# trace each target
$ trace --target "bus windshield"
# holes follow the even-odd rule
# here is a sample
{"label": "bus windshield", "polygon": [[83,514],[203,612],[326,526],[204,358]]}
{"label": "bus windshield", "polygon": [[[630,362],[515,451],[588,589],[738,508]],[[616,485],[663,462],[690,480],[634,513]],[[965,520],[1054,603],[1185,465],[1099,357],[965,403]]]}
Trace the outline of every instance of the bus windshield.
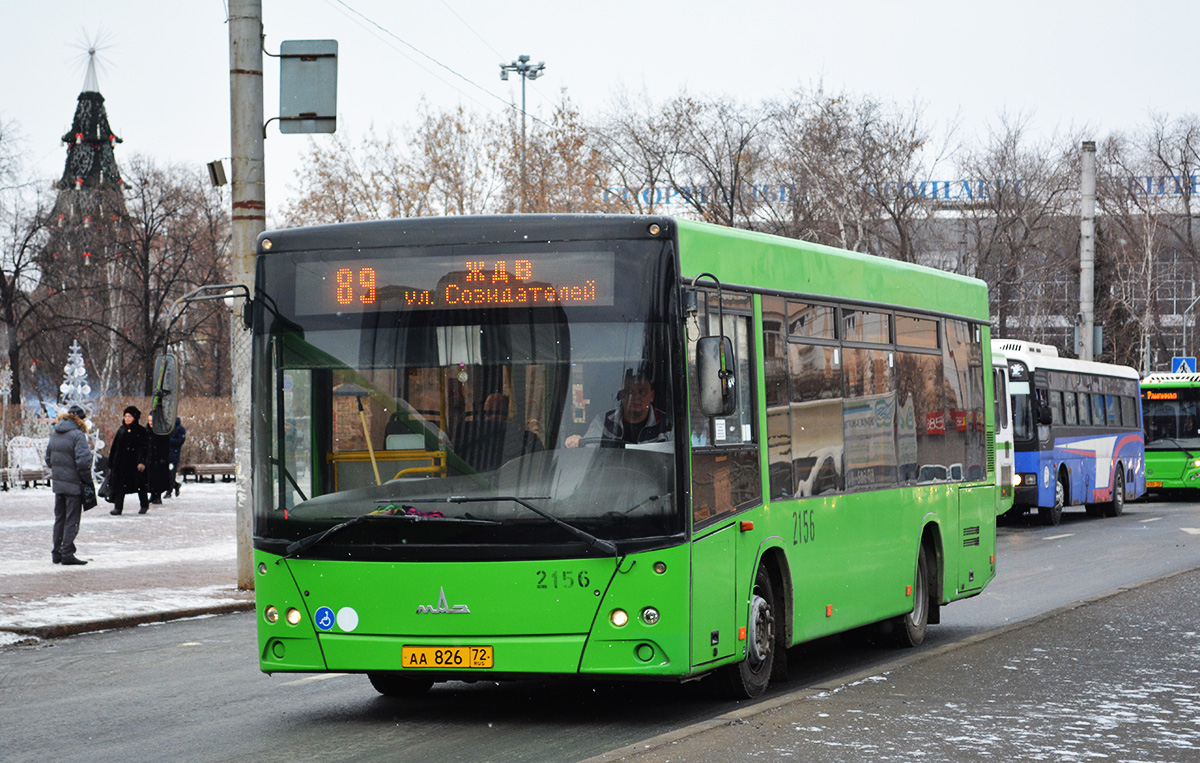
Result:
{"label": "bus windshield", "polygon": [[[428,309],[329,312],[330,306],[299,294],[294,309],[265,314],[256,341],[265,343],[263,376],[272,379],[268,425],[260,421],[270,443],[269,481],[257,483],[270,500],[256,495],[258,543],[280,550],[304,541],[304,555],[318,558],[455,559],[503,554],[505,558],[571,556],[614,549],[589,538],[646,546],[683,533],[683,514],[677,499],[674,424],[678,382],[670,372],[670,332],[660,307],[672,292],[654,259],[643,255],[642,278],[602,307],[550,304],[513,308],[436,305]],[[300,282],[287,263],[278,263],[275,281]],[[370,261],[358,257],[347,270],[357,274]],[[616,258],[637,261],[630,253],[617,252]],[[482,254],[470,262],[491,262]]]}
{"label": "bus windshield", "polygon": [[1200,450],[1200,389],[1181,388],[1165,390],[1143,390],[1143,416],[1147,450]]}

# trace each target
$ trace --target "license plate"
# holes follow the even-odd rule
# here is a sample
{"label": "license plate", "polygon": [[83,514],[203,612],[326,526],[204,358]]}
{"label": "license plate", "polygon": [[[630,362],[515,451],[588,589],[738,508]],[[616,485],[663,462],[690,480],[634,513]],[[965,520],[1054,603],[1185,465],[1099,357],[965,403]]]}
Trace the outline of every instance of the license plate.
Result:
{"label": "license plate", "polygon": [[1163,482],[1159,481],[1147,481],[1146,485],[1148,489],[1149,488],[1155,488],[1162,487]]}
{"label": "license plate", "polygon": [[402,646],[402,661],[404,669],[487,669],[493,667],[493,647],[489,646]]}

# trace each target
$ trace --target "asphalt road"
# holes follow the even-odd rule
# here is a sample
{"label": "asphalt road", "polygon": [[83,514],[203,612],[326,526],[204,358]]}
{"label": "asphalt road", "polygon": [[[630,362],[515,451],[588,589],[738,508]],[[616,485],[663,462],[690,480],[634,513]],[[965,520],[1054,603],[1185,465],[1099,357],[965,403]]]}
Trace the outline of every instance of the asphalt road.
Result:
{"label": "asphalt road", "polygon": [[1200,506],[1194,503],[1131,503],[1122,518],[1099,520],[1069,512],[1060,528],[1020,522],[1000,528],[997,580],[977,599],[951,604],[918,650],[896,651],[828,639],[791,649],[792,680],[753,703],[732,703],[709,695],[701,685],[568,683],[452,684],[436,687],[420,701],[382,699],[359,675],[265,676],[257,671],[253,615],[243,613],[111,631],[0,649],[0,757],[7,761],[156,759],[564,761],[585,759],[702,760],[793,757],[821,761],[1068,759],[1198,760],[1200,641],[1196,604],[1200,585],[1200,571]]}

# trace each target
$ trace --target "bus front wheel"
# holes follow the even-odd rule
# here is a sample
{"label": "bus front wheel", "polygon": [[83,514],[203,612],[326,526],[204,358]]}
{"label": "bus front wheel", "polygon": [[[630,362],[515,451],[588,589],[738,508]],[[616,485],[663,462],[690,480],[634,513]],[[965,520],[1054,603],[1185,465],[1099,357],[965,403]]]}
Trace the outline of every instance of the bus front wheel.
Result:
{"label": "bus front wheel", "polygon": [[729,695],[737,699],[753,698],[762,695],[768,687],[775,659],[786,659],[785,655],[777,654],[775,627],[776,601],[770,576],[765,567],[760,566],[757,571],[751,601],[746,643],[746,658],[736,664],[727,666],[723,669],[726,688]]}
{"label": "bus front wheel", "polygon": [[1039,507],[1038,511],[1039,517],[1044,525],[1056,526],[1061,523],[1063,511],[1065,504],[1065,486],[1061,477],[1056,479],[1054,504],[1050,507]]}

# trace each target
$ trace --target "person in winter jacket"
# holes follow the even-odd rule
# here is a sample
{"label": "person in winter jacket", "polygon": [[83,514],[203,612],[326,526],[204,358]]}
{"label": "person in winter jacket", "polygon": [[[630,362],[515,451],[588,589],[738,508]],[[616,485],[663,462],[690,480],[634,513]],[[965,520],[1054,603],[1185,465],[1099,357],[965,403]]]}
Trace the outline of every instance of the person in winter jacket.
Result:
{"label": "person in winter jacket", "polygon": [[84,486],[92,487],[92,454],[86,436],[85,412],[78,406],[72,406],[69,410],[59,415],[50,435],[45,456],[46,463],[51,472],[51,479],[55,500],[51,555],[53,563],[67,565],[84,565],[88,563],[76,557],[75,539],[78,533],[82,512],[82,501]]}
{"label": "person in winter jacket", "polygon": [[178,416],[175,421],[175,425],[169,436],[169,444],[168,459],[173,483],[174,495],[178,497],[181,485],[179,478],[179,465],[181,458],[181,451],[186,439],[186,431]]}
{"label": "person in winter jacket", "polygon": [[149,438],[148,430],[139,423],[141,413],[139,409],[131,405],[124,410],[122,423],[115,432],[108,456],[110,499],[115,506],[109,514],[122,515],[125,494],[137,493],[140,506],[139,513],[143,514],[148,511],[149,504],[146,489],[146,465],[144,460]]}
{"label": "person in winter jacket", "polygon": [[147,434],[147,442],[142,461],[146,467],[145,475],[151,504],[162,504],[162,493],[168,493],[173,489],[174,481],[169,461],[170,441],[170,435],[161,435],[154,432],[153,427],[154,421],[152,412],[148,415]]}

